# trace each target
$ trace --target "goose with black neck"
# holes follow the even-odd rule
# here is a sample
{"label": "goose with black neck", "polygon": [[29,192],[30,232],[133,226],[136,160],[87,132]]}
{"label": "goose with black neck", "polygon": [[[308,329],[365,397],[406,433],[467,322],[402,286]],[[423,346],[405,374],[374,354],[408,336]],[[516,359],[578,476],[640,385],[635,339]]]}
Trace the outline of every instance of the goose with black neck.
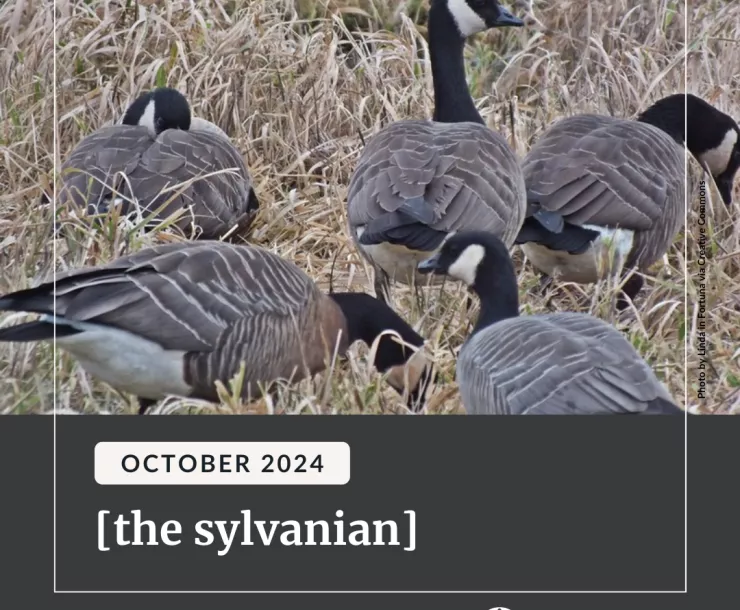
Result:
{"label": "goose with black neck", "polygon": [[[592,114],[575,115],[557,121],[540,137],[522,163],[527,187],[527,217],[516,240],[532,264],[547,276],[571,282],[591,283],[611,277],[625,281],[616,306],[623,310],[643,286],[643,274],[666,253],[685,219],[684,181],[685,177],[684,142],[690,151],[714,176],[725,203],[730,204],[733,179],[740,163],[739,129],[735,121],[703,100],[693,95],[676,94],[662,98],[632,120]],[[684,112],[687,112],[688,134],[684,127]]]}
{"label": "goose with black neck", "polygon": [[433,369],[423,350],[424,339],[383,302],[363,293],[324,293],[296,264],[260,247],[204,240],[154,246],[95,267],[85,267],[57,274],[55,280],[0,297],[0,310],[41,314],[40,319],[0,329],[0,342],[32,342],[57,340],[55,345],[75,358],[88,373],[120,391],[138,397],[141,414],[157,402],[170,395],[220,402],[216,381],[226,385],[244,368],[240,397],[247,402],[273,390],[275,381],[297,382],[322,371],[335,355],[343,356],[354,341],[378,342],[373,362],[392,387],[407,398],[407,406],[417,409],[422,405]]}
{"label": "goose with black neck", "polygon": [[350,181],[348,197],[348,219],[350,233],[360,253],[370,261],[375,271],[375,291],[379,298],[387,299],[390,281],[410,284],[428,280],[417,273],[416,265],[439,248],[446,237],[457,231],[481,227],[498,235],[511,247],[523,221],[526,209],[525,187],[519,160],[501,135],[487,128],[469,91],[465,76],[464,45],[468,37],[491,28],[523,26],[523,22],[494,0],[432,0],[428,20],[429,46],[434,86],[433,120],[400,120],[386,127],[368,141]]}
{"label": "goose with black neck", "polygon": [[684,414],[652,370],[619,331],[602,320],[586,314],[570,312],[520,316],[515,270],[507,248],[495,235],[486,232],[471,231],[459,233],[448,239],[437,253],[419,264],[419,272],[450,276],[463,282],[478,295],[481,305],[480,314],[474,329],[461,348],[455,370],[464,406],[469,415],[495,415]]}

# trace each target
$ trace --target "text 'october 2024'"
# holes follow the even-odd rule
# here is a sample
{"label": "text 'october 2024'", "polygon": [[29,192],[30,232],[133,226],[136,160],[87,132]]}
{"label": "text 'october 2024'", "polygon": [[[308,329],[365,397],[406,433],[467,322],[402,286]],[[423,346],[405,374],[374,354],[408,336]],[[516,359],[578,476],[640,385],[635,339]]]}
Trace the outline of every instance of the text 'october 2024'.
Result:
{"label": "text 'october 2024'", "polygon": [[345,485],[350,479],[350,448],[346,442],[159,442],[100,442],[95,447],[95,481],[101,485]]}

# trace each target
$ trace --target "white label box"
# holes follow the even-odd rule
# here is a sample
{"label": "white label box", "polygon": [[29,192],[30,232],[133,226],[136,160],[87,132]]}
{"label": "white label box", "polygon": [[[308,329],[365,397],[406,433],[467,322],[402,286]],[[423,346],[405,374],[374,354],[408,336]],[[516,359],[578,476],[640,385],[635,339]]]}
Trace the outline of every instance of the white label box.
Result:
{"label": "white label box", "polygon": [[95,481],[101,485],[345,485],[350,479],[350,446],[345,442],[98,442],[95,447]]}

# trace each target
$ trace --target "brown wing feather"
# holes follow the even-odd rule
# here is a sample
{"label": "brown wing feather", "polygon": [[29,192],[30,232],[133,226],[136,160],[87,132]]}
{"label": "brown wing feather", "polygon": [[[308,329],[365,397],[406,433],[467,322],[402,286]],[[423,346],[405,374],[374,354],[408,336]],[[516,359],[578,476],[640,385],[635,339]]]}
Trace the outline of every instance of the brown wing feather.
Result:
{"label": "brown wing feather", "polygon": [[502,137],[484,126],[473,123],[448,124],[425,121],[402,121],[391,125],[372,138],[364,149],[349,186],[348,205],[350,227],[362,226],[382,215],[394,212],[407,198],[422,197],[433,207],[435,220],[429,227],[447,232],[476,227],[494,232],[510,246],[523,220],[525,205],[522,173],[515,155]]}

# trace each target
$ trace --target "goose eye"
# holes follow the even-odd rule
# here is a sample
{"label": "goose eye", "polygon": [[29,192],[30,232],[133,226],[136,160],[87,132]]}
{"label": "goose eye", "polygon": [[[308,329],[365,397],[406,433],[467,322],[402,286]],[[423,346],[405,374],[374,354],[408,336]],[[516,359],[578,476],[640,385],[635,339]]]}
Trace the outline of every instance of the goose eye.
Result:
{"label": "goose eye", "polygon": [[162,130],[164,126],[164,119],[161,117],[160,117],[156,119],[155,124],[157,128],[157,129]]}

